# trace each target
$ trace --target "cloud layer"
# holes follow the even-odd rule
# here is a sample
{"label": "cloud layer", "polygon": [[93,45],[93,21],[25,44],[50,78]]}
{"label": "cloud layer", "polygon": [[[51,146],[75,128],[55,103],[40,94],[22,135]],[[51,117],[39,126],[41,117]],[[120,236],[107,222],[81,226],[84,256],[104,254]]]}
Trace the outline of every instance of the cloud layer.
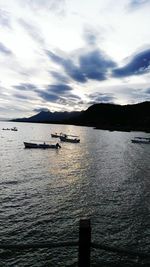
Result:
{"label": "cloud layer", "polygon": [[138,54],[132,56],[132,57],[126,65],[120,68],[116,68],[113,72],[114,76],[117,77],[127,77],[133,75],[141,75],[150,72],[150,49],[143,51],[138,53]]}
{"label": "cloud layer", "polygon": [[95,50],[84,52],[82,50],[82,53],[78,55],[74,55],[74,60],[71,59],[71,57],[69,58],[62,57],[50,51],[46,51],[46,52],[50,59],[51,60],[62,67],[66,75],[67,75],[74,80],[78,82],[83,83],[87,82],[89,79],[92,80],[102,81],[107,79],[107,77],[109,70],[110,70],[116,66],[116,63],[107,56],[106,56],[104,52],[99,49],[95,49]]}
{"label": "cloud layer", "polygon": [[0,53],[2,53],[6,55],[12,55],[13,54],[11,50],[7,48],[4,44],[0,42]]}
{"label": "cloud layer", "polygon": [[150,79],[150,38],[148,26],[150,22],[149,10],[150,4],[149,0],[123,0],[116,3],[112,0],[101,1],[97,0],[84,2],[71,0],[70,1],[60,0],[34,0],[18,1],[0,0],[0,71],[1,75],[0,90],[0,105],[2,114],[1,117],[18,117],[32,115],[37,111],[45,108],[54,111],[59,110],[82,110],[94,103],[100,102],[122,104],[133,103],[150,100],[150,93],[149,89]]}

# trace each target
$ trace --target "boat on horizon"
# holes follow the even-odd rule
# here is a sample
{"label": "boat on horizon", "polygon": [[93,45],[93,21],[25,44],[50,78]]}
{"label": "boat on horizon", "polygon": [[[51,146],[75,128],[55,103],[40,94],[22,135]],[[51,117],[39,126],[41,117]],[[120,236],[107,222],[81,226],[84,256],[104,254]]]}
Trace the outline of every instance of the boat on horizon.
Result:
{"label": "boat on horizon", "polygon": [[133,139],[131,139],[131,142],[134,143],[149,144],[150,144],[150,138],[148,137],[136,137]]}
{"label": "boat on horizon", "polygon": [[56,145],[52,144],[46,144],[45,142],[43,143],[38,143],[40,144],[36,143],[24,142],[24,144],[25,148],[29,148],[32,149],[30,148],[38,149],[36,148],[45,149],[51,149],[49,148],[54,149],[58,149],[62,147],[60,146],[59,143],[54,144]]}

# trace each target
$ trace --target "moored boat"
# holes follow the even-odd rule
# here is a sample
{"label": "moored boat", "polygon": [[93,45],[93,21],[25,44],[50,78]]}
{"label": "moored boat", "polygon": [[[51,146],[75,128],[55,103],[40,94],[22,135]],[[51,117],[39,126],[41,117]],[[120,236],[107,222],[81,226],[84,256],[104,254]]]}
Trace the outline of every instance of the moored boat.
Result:
{"label": "moored boat", "polygon": [[131,139],[132,144],[133,143],[137,143],[150,144],[150,138],[148,137],[136,137],[133,139]]}
{"label": "moored boat", "polygon": [[17,131],[19,130],[15,127],[11,128],[11,131]]}
{"label": "moored boat", "polygon": [[76,138],[71,138],[66,135],[62,136],[60,136],[60,140],[63,142],[77,143],[81,142],[80,141],[80,139]]}
{"label": "moored boat", "polygon": [[53,133],[52,132],[51,137],[56,138],[60,138],[61,135],[62,137],[63,133]]}
{"label": "moored boat", "polygon": [[62,147],[58,144],[60,143],[56,143],[56,145],[52,144],[46,144],[45,142],[40,144],[27,142],[24,142],[25,149],[26,148],[36,148],[49,149],[49,148],[56,149],[60,148]]}

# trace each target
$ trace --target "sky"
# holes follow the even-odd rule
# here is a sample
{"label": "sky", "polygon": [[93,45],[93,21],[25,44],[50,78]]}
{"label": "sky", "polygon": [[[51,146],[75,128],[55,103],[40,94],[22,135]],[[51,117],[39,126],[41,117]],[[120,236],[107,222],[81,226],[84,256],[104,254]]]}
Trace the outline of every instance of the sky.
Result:
{"label": "sky", "polygon": [[63,111],[84,110],[93,104],[98,103],[112,103],[124,105],[137,103],[145,101],[150,101],[150,34],[149,30],[150,20],[150,0],[80,0],[0,0],[0,119],[9,118],[29,117],[43,110],[58,111]]}

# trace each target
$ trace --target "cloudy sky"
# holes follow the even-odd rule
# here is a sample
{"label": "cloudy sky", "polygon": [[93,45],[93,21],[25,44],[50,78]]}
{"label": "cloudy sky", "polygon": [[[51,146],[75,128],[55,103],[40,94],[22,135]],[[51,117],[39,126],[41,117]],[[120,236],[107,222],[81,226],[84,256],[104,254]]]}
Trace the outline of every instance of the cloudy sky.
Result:
{"label": "cloudy sky", "polygon": [[122,0],[120,1],[108,0],[17,0],[0,0],[0,118],[12,118],[32,115],[43,109],[48,109],[52,111],[60,111],[83,110],[95,103],[114,103],[122,105],[136,103],[144,101],[150,101],[150,33],[149,29],[150,21],[150,0]]}

